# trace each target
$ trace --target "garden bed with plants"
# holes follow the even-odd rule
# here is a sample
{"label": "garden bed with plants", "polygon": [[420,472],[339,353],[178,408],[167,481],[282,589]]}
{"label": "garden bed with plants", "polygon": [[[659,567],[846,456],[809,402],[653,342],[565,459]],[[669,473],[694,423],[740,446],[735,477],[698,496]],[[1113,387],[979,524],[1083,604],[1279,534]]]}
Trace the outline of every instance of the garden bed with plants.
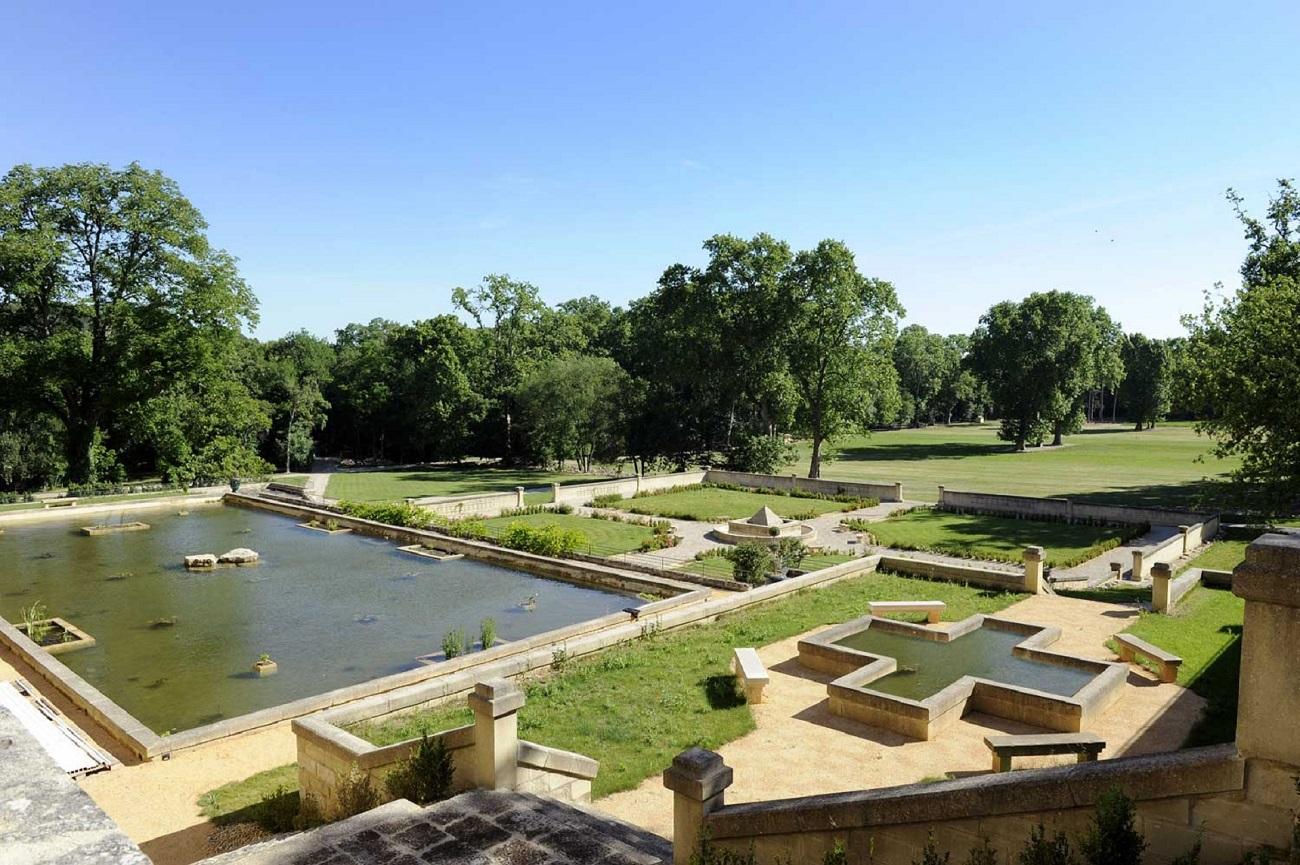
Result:
{"label": "garden bed with plants", "polygon": [[919,508],[875,522],[846,519],[843,524],[851,529],[869,535],[873,544],[895,549],[931,552],[979,560],[1020,563],[1026,546],[1040,546],[1045,549],[1048,566],[1064,568],[1080,564],[1143,534],[1143,527],[1070,524],[1057,521],[1042,521],[983,515],[953,513],[930,508]]}

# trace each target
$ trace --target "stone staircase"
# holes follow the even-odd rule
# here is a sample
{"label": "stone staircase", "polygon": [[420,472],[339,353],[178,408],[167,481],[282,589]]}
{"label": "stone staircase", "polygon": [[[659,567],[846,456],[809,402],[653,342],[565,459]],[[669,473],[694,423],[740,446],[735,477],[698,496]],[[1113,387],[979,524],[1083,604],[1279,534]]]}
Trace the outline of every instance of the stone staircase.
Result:
{"label": "stone staircase", "polygon": [[344,821],[251,846],[202,861],[201,865],[422,865],[429,862],[462,865],[585,865],[592,862],[613,865],[656,865],[672,861],[672,846],[666,839],[589,809],[532,794],[482,790],[465,793],[424,808],[405,800],[394,801]]}

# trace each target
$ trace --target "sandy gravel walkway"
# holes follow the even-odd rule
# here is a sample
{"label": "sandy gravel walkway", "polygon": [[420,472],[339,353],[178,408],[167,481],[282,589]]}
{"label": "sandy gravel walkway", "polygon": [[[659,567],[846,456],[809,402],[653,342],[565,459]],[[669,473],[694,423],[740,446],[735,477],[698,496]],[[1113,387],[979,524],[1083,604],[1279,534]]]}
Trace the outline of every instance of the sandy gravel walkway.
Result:
{"label": "sandy gravel walkway", "polygon": [[[797,636],[758,650],[772,677],[763,703],[754,708],[757,730],[719,749],[736,778],[727,792],[728,802],[743,802],[907,784],[926,779],[988,772],[990,758],[982,738],[992,732],[1027,733],[1043,731],[1003,719],[973,714],[954,724],[933,742],[919,742],[829,714],[825,686],[831,677],[810,672],[797,663]],[[1108,739],[1104,758],[1177,749],[1202,710],[1202,699],[1175,684],[1160,684],[1144,672],[1133,671],[1120,698],[1089,729]],[[1060,626],[1063,633],[1054,650],[1114,661],[1103,645],[1106,638],[1126,627],[1137,612],[1127,607],[1042,595],[1021,601],[1000,614],[1009,619]],[[656,775],[632,790],[595,801],[597,808],[671,838],[672,831],[671,796]],[[1037,765],[1050,765],[1053,758],[1042,758]],[[1036,765],[1026,758],[1019,765]]]}

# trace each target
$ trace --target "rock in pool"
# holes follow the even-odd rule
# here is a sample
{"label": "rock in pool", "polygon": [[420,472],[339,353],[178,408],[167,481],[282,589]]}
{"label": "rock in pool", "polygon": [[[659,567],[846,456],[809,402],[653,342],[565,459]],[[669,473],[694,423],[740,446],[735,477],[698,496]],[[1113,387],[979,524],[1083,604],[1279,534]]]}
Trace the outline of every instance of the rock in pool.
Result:
{"label": "rock in pool", "polygon": [[224,564],[247,564],[256,563],[260,557],[258,553],[250,549],[244,548],[236,548],[223,554],[218,558],[218,562]]}
{"label": "rock in pool", "polygon": [[206,553],[204,554],[184,555],[184,566],[187,568],[203,568],[214,567],[218,562],[216,554]]}

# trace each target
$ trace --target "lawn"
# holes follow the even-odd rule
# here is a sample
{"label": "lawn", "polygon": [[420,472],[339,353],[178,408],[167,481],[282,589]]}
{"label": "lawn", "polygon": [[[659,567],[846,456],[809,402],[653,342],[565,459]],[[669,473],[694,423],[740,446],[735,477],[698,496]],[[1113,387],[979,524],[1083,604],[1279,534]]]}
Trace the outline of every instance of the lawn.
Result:
{"label": "lawn", "polygon": [[[1217,459],[1209,454],[1213,442],[1198,435],[1189,423],[1164,424],[1153,430],[1136,432],[1126,425],[1091,425],[1084,432],[1066,437],[1065,447],[1016,453],[996,437],[997,423],[887,431],[841,438],[833,449],[834,460],[822,467],[825,479],[903,482],[905,497],[916,501],[937,501],[937,487],[1034,496],[1063,496],[1104,503],[1166,507],[1193,506],[1212,490],[1203,480],[1207,475],[1220,480],[1239,463]],[[798,460],[782,471],[807,474],[807,445],[801,447]]]}
{"label": "lawn", "polygon": [[[729,559],[719,556],[711,556],[701,559],[693,560],[679,567],[680,570],[699,575],[727,579],[731,579],[733,572],[733,564]],[[809,555],[799,565],[799,570],[810,571],[818,570],[852,560],[854,555],[828,553]]]}
{"label": "lawn", "polygon": [[331,498],[365,502],[394,501],[410,497],[441,496],[507,491],[517,486],[533,487],[548,485],[554,482],[597,481],[605,476],[530,469],[504,469],[474,465],[470,466],[434,466],[393,471],[372,471],[338,472],[330,476],[326,495]]}
{"label": "lawn", "polygon": [[495,535],[506,530],[513,523],[521,523],[531,527],[556,526],[581,532],[587,539],[587,545],[579,551],[595,555],[609,556],[638,550],[642,543],[653,537],[653,529],[644,526],[561,513],[539,513],[520,516],[500,517],[483,521],[491,534]]}
{"label": "lawn", "polygon": [[1180,569],[1180,573],[1190,568],[1198,568],[1221,571],[1231,571],[1245,559],[1245,550],[1251,541],[1244,539],[1224,539],[1214,541],[1211,545]]}
{"label": "lawn", "polygon": [[1184,746],[1188,747],[1232,741],[1235,735],[1240,659],[1240,643],[1245,602],[1228,591],[1199,587],[1188,594],[1172,616],[1146,612],[1125,631],[1183,658],[1177,682],[1207,700],[1205,713],[1190,733]]}
{"label": "lawn", "polygon": [[[563,671],[527,685],[528,701],[519,714],[519,735],[545,745],[583,753],[600,761],[600,772],[592,788],[596,798],[630,788],[663,770],[677,753],[696,744],[713,749],[754,729],[754,721],[730,674],[731,649],[738,646],[761,646],[827,625],[861,617],[869,600],[931,598],[946,601],[948,619],[998,611],[1020,599],[1019,595],[989,592],[948,583],[926,581],[871,573],[732,614],[715,622],[647,638],[566,665]],[[376,744],[390,743],[469,722],[468,710],[461,704],[356,727],[353,731]]]}
{"label": "lawn", "polygon": [[626,499],[617,506],[621,509],[635,513],[703,522],[715,522],[750,517],[765,505],[784,518],[813,514],[817,515],[844,510],[846,503],[822,499],[805,498],[708,487],[699,487]]}
{"label": "lawn", "polygon": [[308,475],[278,475],[271,478],[272,481],[281,484],[301,488],[306,486],[308,479]]}
{"label": "lawn", "polygon": [[296,764],[291,763],[261,772],[242,780],[229,783],[203,794],[197,803],[203,815],[218,825],[240,822],[262,822],[267,819],[268,804],[265,800],[280,791],[296,800],[298,783]]}
{"label": "lawn", "polygon": [[897,549],[929,551],[970,558],[1018,563],[1022,561],[1024,547],[1034,545],[1045,547],[1048,566],[1067,567],[1090,558],[1121,543],[1129,529],[1119,527],[1072,524],[1050,521],[1038,521],[981,515],[948,513],[928,508],[919,508],[864,527],[882,545]]}

